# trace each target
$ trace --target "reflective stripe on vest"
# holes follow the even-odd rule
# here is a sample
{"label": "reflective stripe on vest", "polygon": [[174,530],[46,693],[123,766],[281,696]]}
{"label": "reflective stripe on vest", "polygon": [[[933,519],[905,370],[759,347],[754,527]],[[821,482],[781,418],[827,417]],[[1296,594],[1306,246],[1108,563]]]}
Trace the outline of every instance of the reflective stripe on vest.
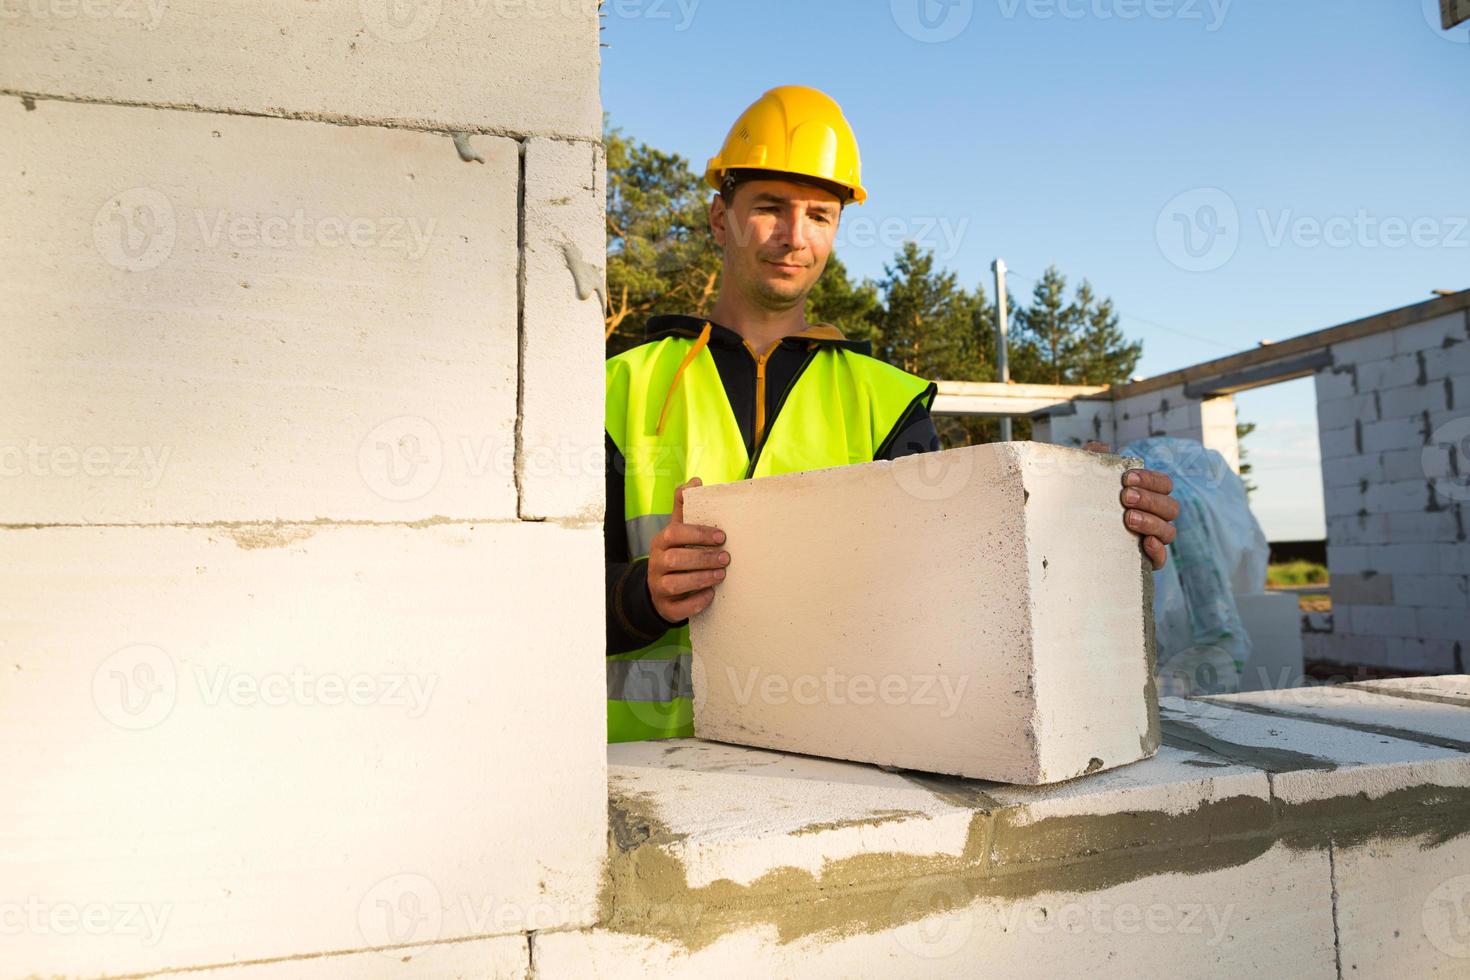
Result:
{"label": "reflective stripe on vest", "polygon": [[[817,347],[787,392],[752,465],[710,351],[703,349],[691,360],[669,400],[663,432],[657,432],[658,418],[676,372],[695,341],[685,337],[668,337],[638,346],[606,361],[606,413],[608,434],[624,457],[625,520],[631,559],[648,554],[653,537],[671,518],[674,489],[697,475],[706,486],[755,477],[873,461],[914,402],[932,403],[932,384],[874,358],[836,347]],[[642,649],[607,657],[609,740],[614,742],[693,735],[688,625],[670,630]]]}
{"label": "reflective stripe on vest", "polygon": [[663,702],[675,697],[692,698],[693,694],[690,672],[692,657],[688,654],[682,654],[673,659],[607,660],[607,695],[609,699],[636,702]]}
{"label": "reflective stripe on vest", "polygon": [[672,513],[642,515],[626,520],[627,538],[630,557],[640,557],[650,553],[652,539],[669,523]]}

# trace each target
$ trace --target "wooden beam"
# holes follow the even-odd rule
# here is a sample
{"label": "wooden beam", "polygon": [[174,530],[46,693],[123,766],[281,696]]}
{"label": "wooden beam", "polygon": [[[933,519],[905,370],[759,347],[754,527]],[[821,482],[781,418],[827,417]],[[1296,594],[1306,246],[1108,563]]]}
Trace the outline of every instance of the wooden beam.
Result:
{"label": "wooden beam", "polygon": [[933,411],[934,415],[984,417],[1018,417],[1070,404],[1074,398],[1104,395],[1109,389],[1105,386],[1047,385],[940,381]]}
{"label": "wooden beam", "polygon": [[1447,296],[1389,311],[1189,367],[1110,389],[1108,396],[1115,400],[1133,397],[1175,386],[1207,381],[1327,348],[1334,344],[1400,328],[1461,311],[1470,310],[1470,289]]}
{"label": "wooden beam", "polygon": [[1440,0],[1443,29],[1449,30],[1470,19],[1470,0]]}
{"label": "wooden beam", "polygon": [[1333,366],[1333,356],[1330,350],[1323,349],[1291,360],[1277,361],[1205,380],[1184,384],[1184,393],[1187,398],[1200,399],[1215,397],[1313,375],[1318,369]]}

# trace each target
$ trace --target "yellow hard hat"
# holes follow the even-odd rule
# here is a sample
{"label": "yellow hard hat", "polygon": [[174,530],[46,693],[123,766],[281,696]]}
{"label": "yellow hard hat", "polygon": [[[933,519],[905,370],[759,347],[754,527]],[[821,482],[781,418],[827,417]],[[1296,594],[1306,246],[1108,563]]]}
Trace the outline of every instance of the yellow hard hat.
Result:
{"label": "yellow hard hat", "polygon": [[704,181],[718,191],[727,172],[734,170],[761,170],[808,178],[845,190],[851,201],[862,204],[868,196],[860,180],[860,157],[856,138],[839,105],[823,92],[804,86],[783,86],[771,89],[742,113],[728,134],[719,154],[709,160]]}

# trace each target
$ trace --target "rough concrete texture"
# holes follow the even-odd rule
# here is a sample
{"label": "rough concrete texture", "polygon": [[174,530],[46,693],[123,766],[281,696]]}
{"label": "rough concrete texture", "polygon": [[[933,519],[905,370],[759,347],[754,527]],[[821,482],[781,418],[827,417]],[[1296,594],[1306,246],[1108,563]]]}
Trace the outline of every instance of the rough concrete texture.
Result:
{"label": "rough concrete texture", "polygon": [[1241,675],[1241,691],[1278,689],[1300,685],[1304,674],[1302,635],[1302,616],[1299,599],[1295,593],[1262,593],[1258,594],[1237,594],[1235,598],[1237,609],[1250,639],[1251,654]]}
{"label": "rough concrete texture", "polygon": [[[1060,975],[1136,976],[1152,970],[1169,975],[1358,976],[1462,975],[1469,956],[1462,901],[1470,894],[1470,761],[1463,752],[1337,723],[1261,715],[1245,697],[1164,702],[1165,747],[1147,761],[1055,786],[1025,788],[689,741],[609,747],[612,818],[609,877],[599,928],[535,937],[538,976],[748,976],[750,972],[880,976]],[[1424,714],[1425,721],[1405,727],[1436,730],[1470,707],[1361,692]],[[956,828],[967,813],[970,823],[964,845],[955,853]],[[1454,694],[1464,679],[1450,679],[1436,689]]]}
{"label": "rough concrete texture", "polygon": [[[600,530],[541,523],[479,525],[45,529],[0,531],[0,583],[5,755],[0,764],[0,820],[8,839],[0,909],[41,902],[41,927],[5,935],[2,975],[126,974],[588,925],[595,921],[606,824],[604,688],[599,671],[552,668],[598,662],[602,635]],[[45,927],[70,906],[102,907],[118,927],[87,933]],[[509,567],[522,583],[558,583],[539,590],[496,588]]]}
{"label": "rough concrete texture", "polygon": [[604,496],[604,367],[590,352],[601,352],[605,290],[605,156],[600,146],[535,138],[525,141],[523,345],[521,355],[521,426],[518,471],[522,519],[557,518],[601,522]]}
{"label": "rough concrete texture", "polygon": [[1465,508],[1464,441],[1470,430],[1463,408],[1470,391],[1470,312],[1460,309],[1331,347],[1335,364],[1316,375],[1326,514],[1334,610],[1351,606],[1350,616],[1334,616],[1333,632],[1312,642],[1318,656],[1336,662],[1411,671],[1463,671],[1470,634],[1464,575],[1470,559]]}
{"label": "rough concrete texture", "polygon": [[675,980],[742,979],[753,975],[788,977],[916,978],[1033,977],[1082,976],[1129,980],[1141,976],[1284,976],[1327,979],[1334,977],[1328,862],[1325,852],[1295,852],[1279,846],[1243,864],[1192,875],[1162,875],[1085,894],[1043,891],[1023,899],[972,897],[963,885],[946,878],[917,881],[884,896],[898,924],[868,932],[828,933],[786,939],[778,926],[757,925],[724,935],[707,946],[691,949],[678,941],[601,929],[536,936],[537,977],[668,978]]}
{"label": "rough concrete texture", "polygon": [[1374,840],[1356,848],[1334,849],[1333,862],[1342,977],[1392,978],[1411,977],[1463,978],[1470,974],[1470,840],[1459,838],[1433,847],[1420,840]]}
{"label": "rough concrete texture", "polygon": [[395,0],[303,4],[283,0],[140,0],[136,3],[16,4],[8,9],[0,39],[0,90],[33,95],[208,109],[222,112],[309,117],[425,128],[600,138],[602,121],[598,93],[598,3],[569,0],[485,0],[469,3],[400,3]]}
{"label": "rough concrete texture", "polygon": [[502,936],[485,939],[280,960],[167,974],[168,980],[340,980],[345,977],[360,980],[526,980],[530,975],[530,942],[527,936]]}
{"label": "rough concrete texture", "polygon": [[1182,384],[1129,397],[1125,388],[1119,390],[1117,400],[1113,402],[1115,446],[1121,447],[1140,439],[1161,436],[1191,439],[1219,452],[1233,470],[1239,467],[1239,444],[1235,426],[1236,416],[1233,397],[1227,395],[1204,400],[1185,396]]}
{"label": "rough concrete texture", "polygon": [[[1333,686],[1257,692],[1223,701],[1236,710],[1251,710],[1264,715],[1297,718],[1315,721],[1330,721],[1341,727],[1354,728],[1369,734],[1386,734],[1462,752],[1470,752],[1470,713],[1461,709],[1465,706],[1452,697],[1415,698],[1387,696],[1383,689]],[[1405,688],[1387,689],[1403,694]]]}
{"label": "rough concrete texture", "polygon": [[1431,701],[1442,701],[1470,707],[1470,675],[1404,678],[1398,679],[1385,679],[1353,683],[1346,686],[1382,694]]}
{"label": "rough concrete texture", "polygon": [[[515,518],[514,441],[517,412],[517,143],[486,135],[472,141],[484,163],[464,163],[447,136],[398,130],[61,102],[37,103],[33,112],[6,98],[0,160],[14,191],[0,254],[0,332],[7,352],[0,373],[0,444],[8,492],[0,496],[0,522],[26,524],[313,520],[406,521],[439,518]],[[107,166],[57,166],[64,161],[105,160]]]}
{"label": "rough concrete texture", "polygon": [[1151,665],[1150,576],[1145,572],[1136,539],[1123,526],[1119,501],[1125,460],[1035,443],[1010,443],[700,488],[686,495],[686,520],[725,529],[731,570],[710,608],[692,621],[696,733],[708,739],[1025,784],[1049,783],[1131,762],[1153,754],[1157,736]]}
{"label": "rough concrete texture", "polygon": [[1248,700],[1259,694],[1184,701],[1171,700],[1161,711],[1165,738],[1173,744],[1203,748],[1272,773],[1272,794],[1286,803],[1310,803],[1358,793],[1365,799],[1378,799],[1426,783],[1447,786],[1470,786],[1470,757],[1462,750],[1334,723],[1325,718],[1318,722],[1254,709]]}

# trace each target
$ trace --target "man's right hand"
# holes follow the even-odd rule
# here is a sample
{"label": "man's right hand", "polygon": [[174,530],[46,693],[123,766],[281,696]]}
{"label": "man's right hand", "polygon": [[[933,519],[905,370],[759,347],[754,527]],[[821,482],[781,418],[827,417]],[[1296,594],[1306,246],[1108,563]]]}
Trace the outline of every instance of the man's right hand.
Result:
{"label": "man's right hand", "polygon": [[731,559],[727,551],[714,549],[725,542],[725,533],[718,528],[684,523],[683,517],[683,493],[686,488],[703,485],[699,478],[694,478],[675,489],[671,521],[652,539],[648,561],[647,582],[654,608],[668,622],[679,622],[705,609],[714,599],[714,586],[725,578],[725,568]]}

